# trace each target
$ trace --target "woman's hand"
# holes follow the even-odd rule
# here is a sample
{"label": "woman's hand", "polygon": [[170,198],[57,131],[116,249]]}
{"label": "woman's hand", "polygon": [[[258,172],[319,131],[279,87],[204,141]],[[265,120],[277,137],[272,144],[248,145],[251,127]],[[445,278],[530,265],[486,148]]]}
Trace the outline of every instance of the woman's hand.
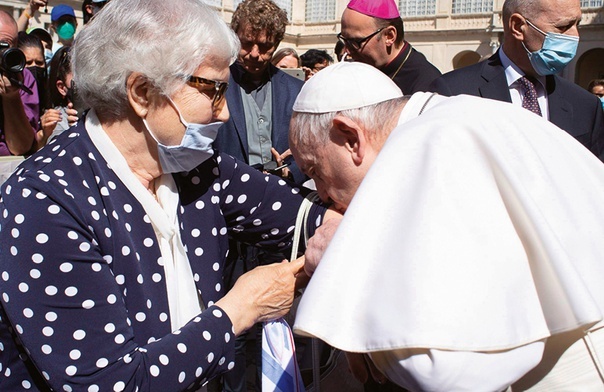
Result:
{"label": "woman's hand", "polygon": [[296,281],[296,277],[303,269],[305,261],[301,258],[290,262],[284,261],[280,263],[257,267],[243,275],[239,278],[232,289],[215,304],[224,310],[232,321],[235,334],[238,335],[251,327],[257,322],[273,320],[285,315],[289,310],[293,302]]}
{"label": "woman's hand", "polygon": [[56,127],[58,123],[62,120],[62,115],[60,111],[55,109],[47,109],[41,117],[41,124],[42,130],[47,139],[52,133]]}
{"label": "woman's hand", "polygon": [[36,136],[36,151],[40,149],[46,145],[49,138],[52,134],[57,125],[57,123],[61,121],[62,117],[61,112],[55,109],[47,109],[45,113],[40,118],[41,129],[37,131]]}
{"label": "woman's hand", "polygon": [[70,126],[74,126],[77,122],[79,118],[78,115],[78,111],[73,107],[73,103],[69,102],[67,106],[66,111],[68,123]]}
{"label": "woman's hand", "polygon": [[[286,158],[292,155],[291,151],[292,150],[288,149],[286,151],[281,154],[274,148],[271,148],[271,152],[277,164],[277,168],[283,165]],[[290,170],[286,167],[282,169],[281,170],[280,177],[285,178],[289,178],[290,174]]]}

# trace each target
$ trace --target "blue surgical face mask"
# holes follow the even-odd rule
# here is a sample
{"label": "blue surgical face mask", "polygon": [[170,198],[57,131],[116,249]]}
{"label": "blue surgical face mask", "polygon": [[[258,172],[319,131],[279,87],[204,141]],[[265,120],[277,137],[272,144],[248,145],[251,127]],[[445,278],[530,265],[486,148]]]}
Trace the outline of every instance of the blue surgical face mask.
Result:
{"label": "blue surgical face mask", "polygon": [[603,111],[604,109],[604,97],[599,97],[600,100],[602,105]]}
{"label": "blue surgical face mask", "polygon": [[522,44],[527,52],[530,61],[536,73],[543,76],[555,74],[561,72],[564,67],[574,58],[578,47],[579,37],[549,32],[545,33],[534,25],[527,19],[527,23],[529,26],[545,36],[542,48],[534,52],[530,52],[522,41]]}
{"label": "blue surgical face mask", "polygon": [[216,137],[218,130],[223,124],[222,122],[216,122],[208,124],[203,124],[189,123],[185,121],[180,111],[172,100],[168,98],[170,102],[178,114],[181,122],[186,128],[183,138],[180,144],[175,146],[167,146],[159,142],[149,127],[145,119],[142,120],[148,132],[157,143],[158,147],[158,154],[163,173],[170,173],[189,172],[208,159],[214,154],[212,144]]}
{"label": "blue surgical face mask", "polygon": [[47,66],[49,66],[50,63],[52,59],[53,55],[53,54],[52,50],[48,49],[44,49],[44,55]]}

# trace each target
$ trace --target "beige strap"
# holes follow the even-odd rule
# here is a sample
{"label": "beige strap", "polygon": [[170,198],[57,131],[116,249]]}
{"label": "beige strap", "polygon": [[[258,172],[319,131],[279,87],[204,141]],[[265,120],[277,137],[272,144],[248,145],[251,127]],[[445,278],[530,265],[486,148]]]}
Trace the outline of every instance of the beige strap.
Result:
{"label": "beige strap", "polygon": [[292,249],[290,260],[295,260],[297,257],[300,241],[303,237],[304,244],[306,244],[308,237],[308,230],[307,221],[310,209],[314,203],[318,198],[317,192],[310,192],[305,198],[300,205],[296,220],[295,229],[294,229]]}

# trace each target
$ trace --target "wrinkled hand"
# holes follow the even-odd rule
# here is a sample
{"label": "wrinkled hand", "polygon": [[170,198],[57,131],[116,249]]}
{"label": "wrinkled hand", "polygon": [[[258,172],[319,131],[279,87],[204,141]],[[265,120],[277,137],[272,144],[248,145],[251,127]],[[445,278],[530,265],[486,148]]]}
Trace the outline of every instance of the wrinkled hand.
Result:
{"label": "wrinkled hand", "polygon": [[377,382],[380,384],[386,383],[387,379],[375,366],[367,354],[345,352],[348,363],[349,370],[358,381],[364,384],[368,381],[369,374]]}
{"label": "wrinkled hand", "polygon": [[216,304],[224,310],[232,321],[234,330],[237,335],[253,326],[257,322],[273,320],[283,316],[288,312],[293,302],[296,280],[296,276],[301,273],[305,261],[301,258],[290,262],[284,261],[280,263],[257,267],[241,276],[230,291],[220,300]]}
{"label": "wrinkled hand", "polygon": [[320,261],[326,249],[334,235],[341,221],[341,218],[333,218],[326,221],[316,230],[314,235],[309,240],[306,248],[304,270],[308,276],[312,276]]}
{"label": "wrinkled hand", "polygon": [[[271,152],[274,158],[277,163],[277,167],[281,166],[284,164],[284,160],[288,157],[292,155],[290,149],[288,149],[284,152],[281,155],[275,148],[271,148]],[[280,176],[284,178],[288,178],[290,174],[290,170],[287,167],[282,169],[281,168],[281,172]]]}

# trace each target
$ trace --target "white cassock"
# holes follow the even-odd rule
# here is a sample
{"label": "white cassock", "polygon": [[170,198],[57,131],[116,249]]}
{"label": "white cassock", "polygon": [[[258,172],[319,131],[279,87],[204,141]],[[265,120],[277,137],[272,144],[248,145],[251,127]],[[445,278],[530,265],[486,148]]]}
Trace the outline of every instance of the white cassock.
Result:
{"label": "white cassock", "polygon": [[604,361],[604,329],[601,322],[604,311],[604,165],[570,135],[532,113],[501,102],[466,96],[447,98],[419,92],[408,101],[395,128],[354,197],[332,241],[313,276],[299,306],[294,329],[299,334],[315,336],[340,349],[352,352],[369,353],[374,362],[390,379],[411,390],[470,391],[522,390],[532,387],[536,390],[571,391],[604,390],[598,356]]}

